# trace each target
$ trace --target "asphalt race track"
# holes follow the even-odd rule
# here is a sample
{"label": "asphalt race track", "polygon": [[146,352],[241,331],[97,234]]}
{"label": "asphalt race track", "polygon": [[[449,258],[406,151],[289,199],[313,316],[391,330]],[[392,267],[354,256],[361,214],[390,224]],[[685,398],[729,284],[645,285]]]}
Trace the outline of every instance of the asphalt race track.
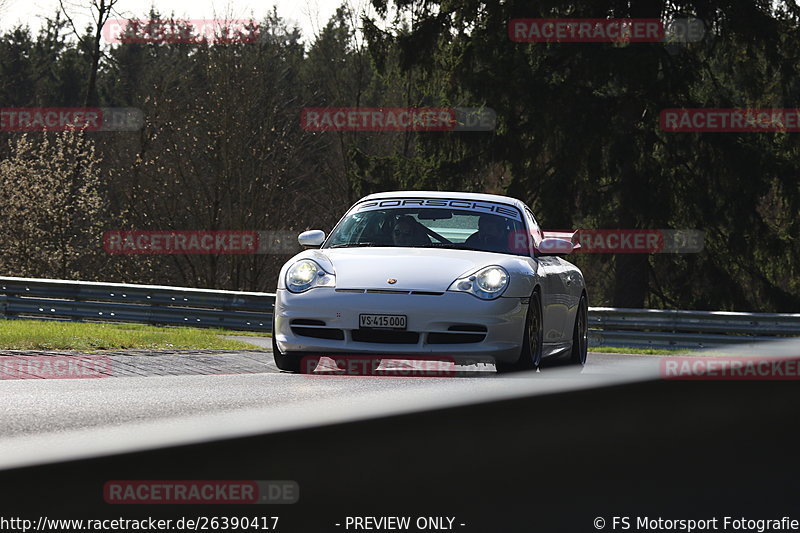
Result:
{"label": "asphalt race track", "polygon": [[[280,516],[280,531],[365,531],[344,526],[348,517],[405,515],[453,518],[455,532],[610,531],[613,517],[695,519],[726,515],[762,519],[796,515],[800,468],[795,458],[800,410],[796,380],[768,381],[663,380],[659,372],[663,357],[592,353],[584,369],[551,364],[536,372],[497,376],[490,367],[468,369],[450,377],[407,377],[403,363],[389,362],[382,376],[343,375],[330,365],[311,376],[283,374],[275,370],[266,351],[188,355],[123,355],[126,371],[101,379],[62,380],[20,379],[0,382],[4,407],[0,411],[0,484],[3,504],[26,516],[102,518],[135,517]],[[103,487],[112,480],[289,480],[300,488],[299,501],[292,505],[119,505],[104,499]],[[732,348],[730,354],[799,358],[796,341]]]}
{"label": "asphalt race track", "polygon": [[[133,438],[141,434],[141,427],[190,419],[199,420],[212,416],[222,419],[235,412],[259,411],[264,420],[284,419],[289,412],[328,410],[338,413],[353,411],[392,395],[416,397],[427,392],[438,399],[431,407],[458,395],[479,395],[506,390],[509,382],[522,383],[533,392],[554,391],[566,386],[583,385],[611,376],[637,375],[643,368],[656,372],[658,356],[591,353],[585,368],[577,369],[555,362],[543,367],[539,372],[514,375],[497,375],[491,365],[459,366],[460,372],[446,377],[409,376],[407,369],[421,366],[408,361],[392,360],[382,362],[382,376],[346,375],[325,359],[314,375],[294,375],[281,372],[275,367],[269,348],[264,345],[264,351],[150,355],[108,355],[111,362],[107,379],[24,379],[0,380],[3,405],[0,411],[0,467],[16,464],[17,453],[26,457],[22,463],[37,462],[41,455],[31,455],[30,450],[63,450],[65,442],[87,438],[96,439],[99,432]],[[253,337],[238,337],[245,342],[269,344],[270,340]]]}

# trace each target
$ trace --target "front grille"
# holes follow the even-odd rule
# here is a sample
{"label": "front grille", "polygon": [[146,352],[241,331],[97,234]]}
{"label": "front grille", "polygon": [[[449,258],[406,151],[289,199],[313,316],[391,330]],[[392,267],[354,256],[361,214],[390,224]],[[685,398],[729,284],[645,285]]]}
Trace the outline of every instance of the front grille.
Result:
{"label": "front grille", "polygon": [[448,327],[448,332],[439,332],[429,333],[427,339],[428,344],[460,344],[477,343],[481,342],[486,338],[487,328],[482,325],[477,325],[463,324],[461,325],[452,325]]}
{"label": "front grille", "polygon": [[323,339],[336,340],[344,340],[344,332],[340,329],[315,327],[300,327],[292,326],[291,329],[294,334],[301,336]]}
{"label": "front grille", "polygon": [[292,319],[291,322],[291,326],[325,326],[326,324],[324,321],[311,319]]}
{"label": "front grille", "polygon": [[419,340],[419,333],[415,332],[403,331],[379,330],[358,329],[352,331],[352,340],[355,342],[380,343],[387,344],[417,344]]}
{"label": "front grille", "polygon": [[480,325],[453,325],[448,327],[448,331],[461,332],[467,332],[486,333],[487,331],[486,326]]}

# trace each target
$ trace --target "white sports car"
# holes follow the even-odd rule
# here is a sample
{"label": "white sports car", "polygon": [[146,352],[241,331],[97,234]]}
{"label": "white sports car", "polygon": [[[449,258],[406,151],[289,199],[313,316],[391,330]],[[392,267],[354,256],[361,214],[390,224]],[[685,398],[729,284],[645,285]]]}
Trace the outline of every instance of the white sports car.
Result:
{"label": "white sports car", "polygon": [[379,193],[362,198],[345,214],[327,238],[321,230],[306,231],[299,236],[300,244],[308,248],[285,263],[279,275],[273,322],[273,346],[275,362],[279,369],[294,372],[312,372],[323,355],[339,362],[355,357],[373,357],[377,366],[380,357],[404,359],[450,357],[456,365],[493,361],[499,373],[536,368],[544,357],[563,355],[580,366],[587,358],[587,295],[582,272],[560,257],[575,250],[571,233],[549,234],[541,230],[531,210],[520,200],[496,195],[447,192],[402,192]]}

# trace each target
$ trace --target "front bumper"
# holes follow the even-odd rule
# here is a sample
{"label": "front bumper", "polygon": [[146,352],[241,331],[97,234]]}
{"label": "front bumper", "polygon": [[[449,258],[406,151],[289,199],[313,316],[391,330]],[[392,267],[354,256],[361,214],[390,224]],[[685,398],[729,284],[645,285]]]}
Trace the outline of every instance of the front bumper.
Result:
{"label": "front bumper", "polygon": [[[297,294],[281,288],[276,292],[275,315],[275,340],[281,352],[299,352],[323,355],[348,354],[379,355],[402,357],[446,357],[458,362],[494,361],[515,362],[519,356],[528,304],[527,299],[501,297],[495,300],[485,301],[466,293],[448,292],[441,294],[396,294],[344,291],[321,287]],[[359,328],[359,314],[398,314],[407,316],[407,329],[403,332],[384,330],[364,330]]]}

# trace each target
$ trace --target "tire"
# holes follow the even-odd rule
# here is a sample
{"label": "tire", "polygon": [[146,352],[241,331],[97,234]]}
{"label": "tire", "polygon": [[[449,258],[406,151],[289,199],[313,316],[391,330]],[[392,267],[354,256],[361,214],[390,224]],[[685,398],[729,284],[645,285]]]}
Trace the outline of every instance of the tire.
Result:
{"label": "tire", "polygon": [[542,356],[543,332],[543,328],[541,298],[540,292],[536,290],[531,297],[526,317],[523,341],[518,360],[513,363],[496,362],[496,369],[498,373],[505,373],[536,369],[540,365]]}
{"label": "tire", "polygon": [[275,331],[275,322],[273,317],[272,338],[273,357],[276,365],[280,370],[293,373],[311,373],[317,368],[320,358],[316,357],[305,356],[300,353],[281,353],[276,342]]}
{"label": "tire", "polygon": [[588,306],[586,296],[582,295],[578,306],[573,333],[572,348],[570,356],[570,364],[579,365],[583,365],[586,363],[588,351]]}

